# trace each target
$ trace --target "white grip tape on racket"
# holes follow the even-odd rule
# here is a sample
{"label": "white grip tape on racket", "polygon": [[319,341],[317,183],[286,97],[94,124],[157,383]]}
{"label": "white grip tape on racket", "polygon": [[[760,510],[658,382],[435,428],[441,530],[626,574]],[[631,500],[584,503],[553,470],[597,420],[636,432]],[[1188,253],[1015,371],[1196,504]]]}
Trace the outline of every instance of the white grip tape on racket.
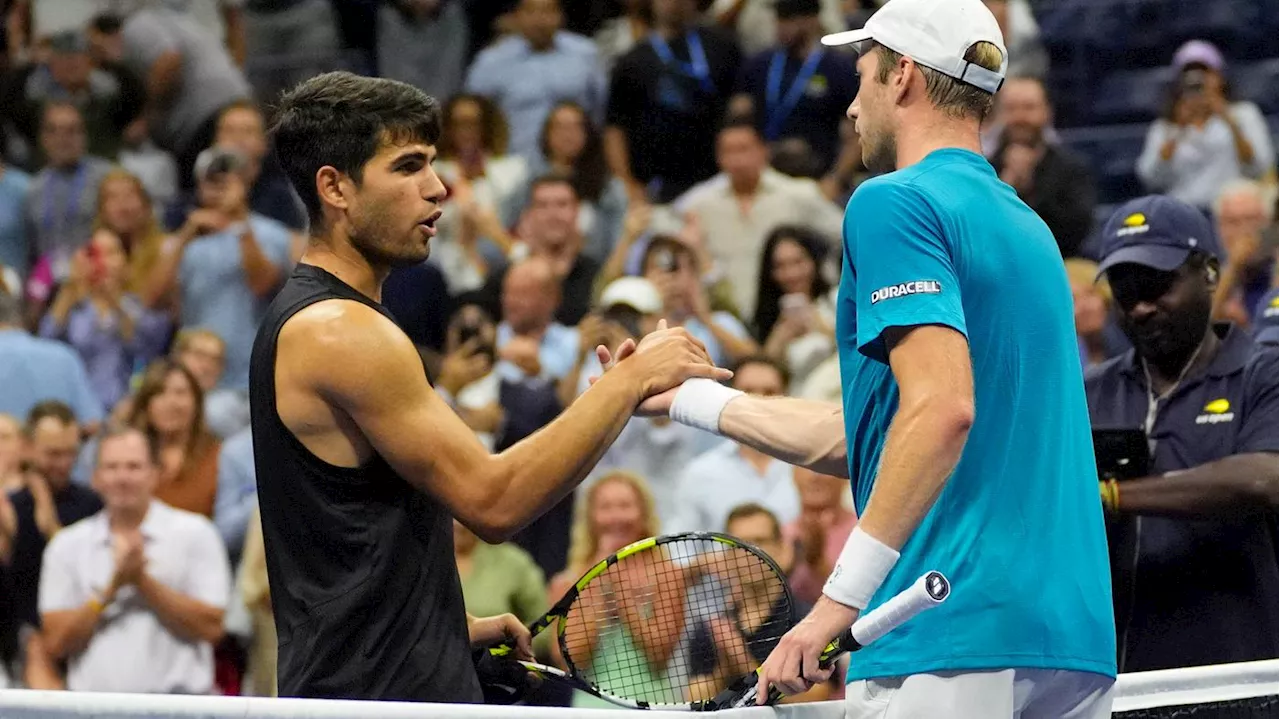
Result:
{"label": "white grip tape on racket", "polygon": [[947,599],[951,591],[950,583],[943,574],[937,571],[930,571],[923,575],[907,589],[896,595],[874,610],[862,616],[852,625],[851,632],[854,640],[863,646],[870,644],[923,611],[938,605]]}

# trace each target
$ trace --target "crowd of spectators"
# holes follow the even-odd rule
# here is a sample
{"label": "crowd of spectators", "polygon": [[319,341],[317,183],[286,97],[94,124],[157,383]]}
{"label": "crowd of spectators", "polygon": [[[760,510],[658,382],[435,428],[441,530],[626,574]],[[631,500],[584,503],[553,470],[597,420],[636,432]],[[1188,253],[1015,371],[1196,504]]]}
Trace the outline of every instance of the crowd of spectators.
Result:
{"label": "crowd of spectators", "polygon": [[[450,191],[428,263],[392,273],[383,300],[420,350],[431,382],[489,448],[500,452],[550,421],[602,371],[592,348],[648,333],[661,319],[689,330],[747,393],[840,401],[835,322],[843,204],[865,177],[855,126],[843,115],[859,83],[850,56],[819,45],[821,34],[861,25],[880,0],[80,0],[8,0],[0,102],[0,686],[79,690],[274,694],[275,638],[257,504],[247,396],[249,356],[259,319],[306,245],[306,216],[271,152],[267,132],[273,99],[297,80],[347,67],[412,83],[441,99],[444,125],[436,167]],[[986,0],[1007,35],[1011,71],[981,138],[994,172],[1040,215],[1056,237],[1075,302],[1080,354],[1096,425],[1145,428],[1158,471],[1223,476],[1223,500],[1204,510],[1165,500],[1150,486],[1113,516],[1160,515],[1126,577],[1122,669],[1151,669],[1275,656],[1277,257],[1274,138],[1256,104],[1232,98],[1224,53],[1204,40],[1168,49],[1174,74],[1165,115],[1152,124],[1136,170],[1148,188],[1200,209],[1214,226],[1189,280],[1103,274],[1108,230],[1095,222],[1094,168],[1061,143],[1045,78],[1049,63],[1029,0]],[[639,537],[689,530],[730,531],[775,554],[800,601],[812,603],[856,520],[845,481],[800,469],[662,418],[631,420],[582,489],[502,546],[488,546],[457,524],[453,542],[469,611],[533,617],[587,566]],[[1178,347],[1134,340],[1155,305],[1175,331],[1214,335],[1212,363],[1180,376]],[[715,648],[706,676],[752,665],[734,628],[715,626],[694,639]],[[1266,614],[1272,641],[1249,641]],[[805,698],[839,695],[838,682]],[[1241,562],[1216,562],[1244,547]]]}

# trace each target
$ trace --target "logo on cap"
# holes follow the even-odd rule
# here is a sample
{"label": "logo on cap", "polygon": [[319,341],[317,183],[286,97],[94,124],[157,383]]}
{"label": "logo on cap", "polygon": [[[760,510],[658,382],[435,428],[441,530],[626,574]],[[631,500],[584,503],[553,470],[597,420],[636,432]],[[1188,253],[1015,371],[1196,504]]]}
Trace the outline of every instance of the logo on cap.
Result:
{"label": "logo on cap", "polygon": [[1115,233],[1119,237],[1144,233],[1150,230],[1146,215],[1142,213],[1135,213],[1126,217],[1122,222],[1122,227]]}
{"label": "logo on cap", "polygon": [[1203,409],[1204,414],[1202,414],[1196,418],[1196,424],[1216,424],[1233,421],[1234,417],[1234,413],[1230,411],[1230,403],[1228,399],[1224,398],[1219,398],[1206,404]]}

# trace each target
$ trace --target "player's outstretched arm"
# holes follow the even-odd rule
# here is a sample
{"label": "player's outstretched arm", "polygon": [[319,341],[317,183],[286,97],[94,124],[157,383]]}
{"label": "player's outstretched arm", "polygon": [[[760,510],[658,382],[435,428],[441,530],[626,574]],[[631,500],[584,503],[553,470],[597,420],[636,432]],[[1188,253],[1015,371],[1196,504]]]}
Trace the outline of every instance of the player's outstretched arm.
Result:
{"label": "player's outstretched arm", "polygon": [[333,406],[348,416],[371,445],[403,477],[443,502],[454,516],[488,542],[502,541],[564,497],[582,480],[623,427],[642,398],[675,386],[691,377],[724,378],[728,372],[712,366],[703,346],[680,328],[665,331],[594,387],[549,425],[499,455],[491,455],[470,430],[428,384],[417,349],[393,323],[369,307],[353,302],[328,300],[299,311],[281,330],[276,371],[277,387],[299,389],[302,398],[319,396],[317,412]]}
{"label": "player's outstretched arm", "polygon": [[[764,397],[743,394],[696,378],[674,389],[645,399],[636,412],[638,416],[669,416],[677,421],[729,438],[790,464],[806,467],[818,472],[844,478],[849,476],[845,432],[842,409],[838,404],[794,398]],[[635,351],[635,343],[629,340],[614,351],[598,350],[598,356],[603,366],[610,367],[615,358],[624,359]]]}

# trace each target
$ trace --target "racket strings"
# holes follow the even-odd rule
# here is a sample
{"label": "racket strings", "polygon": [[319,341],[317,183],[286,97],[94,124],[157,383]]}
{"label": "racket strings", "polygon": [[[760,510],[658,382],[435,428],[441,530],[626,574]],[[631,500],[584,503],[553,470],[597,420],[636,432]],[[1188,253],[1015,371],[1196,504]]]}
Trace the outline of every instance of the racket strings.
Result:
{"label": "racket strings", "polygon": [[742,671],[752,671],[794,622],[792,602],[783,577],[769,563],[745,548],[711,540],[693,538],[678,540],[620,559],[588,584],[567,612],[561,641],[565,657],[576,669],[580,677],[608,695],[655,705],[677,705],[705,697],[691,695],[691,689],[712,682],[716,691]]}

